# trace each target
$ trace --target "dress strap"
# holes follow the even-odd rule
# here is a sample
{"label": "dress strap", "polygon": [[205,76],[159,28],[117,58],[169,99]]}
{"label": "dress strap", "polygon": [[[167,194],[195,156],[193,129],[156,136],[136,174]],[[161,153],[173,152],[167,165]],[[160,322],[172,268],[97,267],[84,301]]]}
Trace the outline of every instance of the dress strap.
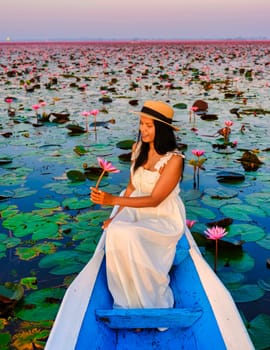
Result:
{"label": "dress strap", "polygon": [[167,164],[167,163],[171,158],[174,155],[180,156],[181,158],[185,158],[185,157],[180,151],[176,149],[177,150],[175,150],[168,152],[162,157],[160,159],[155,165],[155,170],[159,171],[163,166]]}

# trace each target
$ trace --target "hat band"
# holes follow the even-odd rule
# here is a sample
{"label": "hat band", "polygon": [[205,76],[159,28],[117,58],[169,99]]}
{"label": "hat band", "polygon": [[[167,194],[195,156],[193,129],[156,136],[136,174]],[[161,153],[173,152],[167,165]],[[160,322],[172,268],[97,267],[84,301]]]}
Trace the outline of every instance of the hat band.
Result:
{"label": "hat band", "polygon": [[148,107],[146,107],[144,106],[141,110],[142,113],[145,113],[158,119],[164,122],[171,124],[172,120],[172,119],[166,117],[160,113]]}

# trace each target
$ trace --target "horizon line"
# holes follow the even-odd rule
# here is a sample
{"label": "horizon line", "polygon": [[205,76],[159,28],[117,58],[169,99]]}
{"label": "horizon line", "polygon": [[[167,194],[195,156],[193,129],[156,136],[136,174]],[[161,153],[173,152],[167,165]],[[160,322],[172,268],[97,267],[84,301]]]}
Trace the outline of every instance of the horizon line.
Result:
{"label": "horizon line", "polygon": [[44,43],[75,42],[134,42],[205,42],[228,41],[270,41],[270,38],[265,37],[247,38],[242,37],[228,38],[189,38],[191,39],[185,38],[110,38],[75,38],[57,38],[51,39],[53,38],[43,39],[16,39],[12,40],[9,36],[4,40],[0,40],[0,44],[7,43],[7,44],[18,43]]}

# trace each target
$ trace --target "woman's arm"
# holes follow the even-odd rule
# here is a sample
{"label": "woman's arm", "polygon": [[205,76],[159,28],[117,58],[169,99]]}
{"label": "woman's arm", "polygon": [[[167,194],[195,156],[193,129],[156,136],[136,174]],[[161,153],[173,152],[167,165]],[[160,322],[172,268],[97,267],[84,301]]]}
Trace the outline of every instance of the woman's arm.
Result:
{"label": "woman's arm", "polygon": [[179,182],[182,173],[183,161],[182,157],[177,155],[173,155],[167,163],[162,170],[160,177],[155,186],[151,194],[146,196],[138,197],[130,197],[125,195],[124,197],[115,196],[103,191],[93,188],[91,194],[91,199],[94,203],[104,205],[118,205],[121,207],[133,207],[137,208],[150,207],[155,207],[159,205],[172,191]]}

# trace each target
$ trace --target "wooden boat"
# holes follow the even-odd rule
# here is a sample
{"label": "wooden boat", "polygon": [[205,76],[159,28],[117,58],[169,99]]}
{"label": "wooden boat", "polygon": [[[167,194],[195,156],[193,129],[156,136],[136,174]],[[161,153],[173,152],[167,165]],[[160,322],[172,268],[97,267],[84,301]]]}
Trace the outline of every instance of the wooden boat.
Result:
{"label": "wooden boat", "polygon": [[[209,265],[204,260],[188,228],[178,244],[176,256],[170,273],[171,285],[175,299],[175,307],[171,309],[112,309],[112,299],[107,287],[104,253],[105,232],[101,238],[93,257],[68,288],[61,305],[46,345],[45,350],[95,350],[99,349],[110,350],[157,349],[167,350],[174,349],[224,350],[255,349],[230,294]],[[169,328],[165,331],[159,331],[158,328]],[[135,332],[139,327],[141,332]]]}

